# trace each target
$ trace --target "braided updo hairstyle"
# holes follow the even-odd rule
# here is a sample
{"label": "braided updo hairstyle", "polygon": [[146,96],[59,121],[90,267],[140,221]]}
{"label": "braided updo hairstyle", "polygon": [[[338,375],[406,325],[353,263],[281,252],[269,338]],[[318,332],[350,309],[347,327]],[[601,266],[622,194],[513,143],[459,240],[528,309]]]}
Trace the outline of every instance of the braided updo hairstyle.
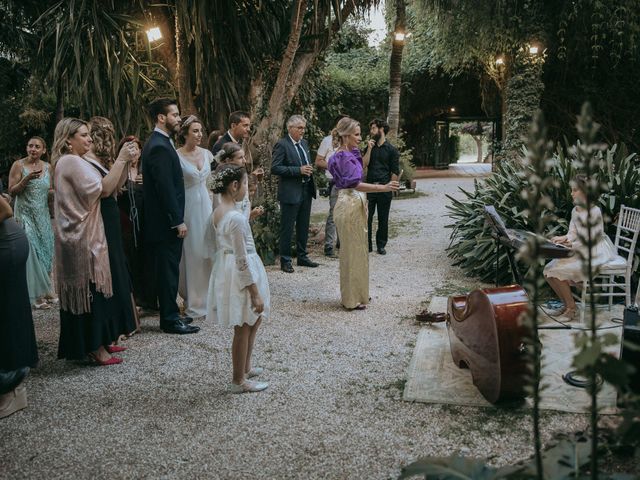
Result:
{"label": "braided updo hairstyle", "polygon": [[223,164],[217,168],[214,174],[212,174],[209,180],[209,188],[216,194],[221,194],[226,192],[230,184],[236,181],[241,182],[247,173],[245,168],[234,164]]}
{"label": "braided updo hairstyle", "polygon": [[228,142],[223,144],[219,152],[215,155],[214,159],[218,165],[227,164],[231,162],[235,154],[243,150],[241,145],[233,142]]}
{"label": "braided updo hairstyle", "polygon": [[115,159],[116,151],[115,131],[114,126],[110,120],[104,117],[98,116],[93,116],[89,121],[91,137],[93,141],[92,149],[94,154],[100,161],[105,168],[110,169]]}

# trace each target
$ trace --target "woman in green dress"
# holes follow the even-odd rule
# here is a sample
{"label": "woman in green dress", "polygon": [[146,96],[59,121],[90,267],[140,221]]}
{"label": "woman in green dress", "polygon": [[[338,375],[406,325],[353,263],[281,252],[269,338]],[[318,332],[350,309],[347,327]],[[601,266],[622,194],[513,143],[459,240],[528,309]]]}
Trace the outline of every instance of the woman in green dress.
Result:
{"label": "woman in green dress", "polygon": [[15,197],[14,217],[22,225],[26,233],[30,247],[29,257],[27,261],[27,281],[31,303],[37,308],[50,308],[52,304],[58,303],[53,293],[52,280],[52,271],[54,244],[54,239],[48,205],[49,194],[52,190],[52,175],[47,158],[46,144],[41,137],[31,137],[27,144],[27,157],[17,161],[12,165],[9,178],[9,193]]}

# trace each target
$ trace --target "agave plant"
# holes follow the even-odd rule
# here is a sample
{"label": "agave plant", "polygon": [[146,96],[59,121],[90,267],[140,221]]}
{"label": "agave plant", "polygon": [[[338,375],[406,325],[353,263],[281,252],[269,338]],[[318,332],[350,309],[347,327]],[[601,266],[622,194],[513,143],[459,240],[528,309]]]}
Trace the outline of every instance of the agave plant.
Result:
{"label": "agave plant", "polygon": [[[497,280],[502,283],[508,282],[511,276],[506,252],[502,252],[496,264],[495,242],[491,236],[491,231],[484,221],[483,209],[485,205],[493,205],[505,221],[507,227],[533,231],[533,221],[527,215],[527,204],[519,193],[528,187],[525,175],[521,175],[524,165],[518,161],[500,162],[495,174],[483,181],[475,181],[472,191],[460,190],[464,195],[462,201],[448,196],[451,202],[447,207],[449,216],[454,222],[446,227],[453,229],[448,254],[468,275],[487,282]],[[640,209],[640,166],[636,160],[636,154],[630,154],[624,145],[614,145],[600,153],[603,157],[602,165],[594,175],[599,182],[607,186],[599,201],[609,234],[616,232],[614,222],[622,204]],[[545,234],[549,235],[566,231],[573,206],[570,194],[570,181],[578,172],[573,154],[566,154],[576,149],[558,147],[551,161],[550,175],[557,179],[559,187],[543,192],[555,206],[554,212],[542,212],[555,214],[558,219],[557,223],[549,227]],[[525,156],[529,153],[523,150]]]}

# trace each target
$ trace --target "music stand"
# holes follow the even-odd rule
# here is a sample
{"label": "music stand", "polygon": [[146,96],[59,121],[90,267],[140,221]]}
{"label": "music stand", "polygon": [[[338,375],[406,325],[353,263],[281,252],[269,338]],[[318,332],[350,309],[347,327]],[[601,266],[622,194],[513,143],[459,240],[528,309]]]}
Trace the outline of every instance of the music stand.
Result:
{"label": "music stand", "polygon": [[[500,245],[503,241],[508,242],[510,238],[509,233],[504,222],[494,207],[489,205],[485,205],[484,210],[485,218],[492,230],[492,236],[496,242],[496,278],[495,282],[496,286],[499,286],[499,269]],[[511,269],[513,278],[516,284],[522,285],[522,278],[517,268],[516,262],[510,250],[506,252]]]}

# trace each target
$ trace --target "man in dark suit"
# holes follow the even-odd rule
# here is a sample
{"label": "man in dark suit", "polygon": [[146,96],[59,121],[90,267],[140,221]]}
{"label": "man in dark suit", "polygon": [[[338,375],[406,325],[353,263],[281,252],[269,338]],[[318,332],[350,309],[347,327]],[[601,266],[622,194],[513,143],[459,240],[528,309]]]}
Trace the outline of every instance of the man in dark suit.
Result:
{"label": "man in dark suit", "polygon": [[149,113],[155,125],[154,131],[147,141],[142,152],[143,188],[145,210],[144,215],[144,237],[154,261],[154,276],[156,281],[160,315],[160,327],[165,333],[185,334],[198,332],[201,328],[188,324],[193,320],[188,317],[180,317],[176,300],[178,288],[179,270],[183,240],[187,234],[187,228],[184,222],[185,195],[182,170],[171,136],[179,131],[181,123],[177,102],[171,99],[162,98],[154,101],[149,105]]}
{"label": "man in dark suit", "polygon": [[308,144],[303,138],[306,126],[306,120],[300,115],[292,115],[287,122],[288,134],[277,142],[273,149],[271,174],[279,176],[278,197],[281,209],[281,220],[279,245],[281,264],[281,269],[288,273],[294,272],[291,261],[291,240],[295,224],[296,236],[297,262],[298,266],[317,267],[318,264],[310,260],[307,253],[307,243],[312,199],[316,197],[316,189]]}
{"label": "man in dark suit", "polygon": [[242,144],[243,140],[249,137],[251,126],[251,122],[249,114],[243,111],[235,111],[230,114],[229,121],[229,129],[214,145],[211,150],[214,156],[217,154],[224,144],[229,142]]}

